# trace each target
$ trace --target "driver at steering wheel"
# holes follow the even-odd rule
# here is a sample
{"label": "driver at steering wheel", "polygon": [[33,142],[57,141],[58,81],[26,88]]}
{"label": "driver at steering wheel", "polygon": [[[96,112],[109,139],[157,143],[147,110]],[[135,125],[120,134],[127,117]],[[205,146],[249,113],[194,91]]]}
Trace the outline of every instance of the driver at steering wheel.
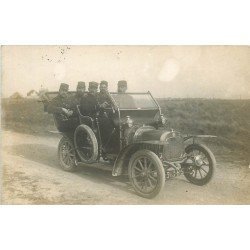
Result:
{"label": "driver at steering wheel", "polygon": [[98,101],[100,105],[100,108],[104,109],[110,107],[111,107],[112,103],[108,95],[108,82],[106,81],[102,81],[100,82],[100,86],[99,88],[100,92],[98,94]]}

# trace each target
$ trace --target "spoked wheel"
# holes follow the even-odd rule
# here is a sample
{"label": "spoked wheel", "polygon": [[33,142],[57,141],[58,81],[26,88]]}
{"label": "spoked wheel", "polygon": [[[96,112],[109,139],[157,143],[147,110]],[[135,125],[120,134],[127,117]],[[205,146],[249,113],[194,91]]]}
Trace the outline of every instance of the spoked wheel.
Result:
{"label": "spoked wheel", "polygon": [[61,168],[66,171],[72,172],[76,170],[77,165],[76,160],[76,154],[73,143],[71,139],[65,136],[63,136],[60,141],[58,147],[58,157],[60,164]]}
{"label": "spoked wheel", "polygon": [[184,171],[184,176],[192,183],[200,186],[204,185],[210,181],[213,175],[215,164],[216,166],[216,161],[214,156],[212,152],[206,146],[199,144],[191,144],[193,145],[189,145],[186,149],[186,153],[188,154],[188,158],[186,168]]}
{"label": "spoked wheel", "polygon": [[163,165],[161,161],[157,155],[153,152],[148,150],[140,150],[133,154],[131,159],[130,159],[128,171],[130,181],[135,190],[137,194],[145,198],[152,198],[156,196],[161,191],[164,186],[165,182],[165,173]]}
{"label": "spoked wheel", "polygon": [[92,129],[86,125],[81,124],[83,125],[79,125],[75,131],[74,136],[74,141],[76,148],[78,154],[82,162],[87,163],[92,163],[96,161],[98,156],[98,143],[95,135]]}

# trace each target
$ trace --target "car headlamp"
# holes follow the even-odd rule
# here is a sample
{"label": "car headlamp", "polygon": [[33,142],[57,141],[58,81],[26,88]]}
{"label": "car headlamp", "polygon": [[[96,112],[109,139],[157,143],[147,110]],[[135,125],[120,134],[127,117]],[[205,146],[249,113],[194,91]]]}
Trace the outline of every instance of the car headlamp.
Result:
{"label": "car headlamp", "polygon": [[126,122],[125,122],[128,127],[131,128],[133,125],[133,120],[129,117],[131,116],[126,116]]}
{"label": "car headlamp", "polygon": [[166,117],[162,114],[160,114],[159,122],[161,125],[165,125],[167,122],[167,121]]}

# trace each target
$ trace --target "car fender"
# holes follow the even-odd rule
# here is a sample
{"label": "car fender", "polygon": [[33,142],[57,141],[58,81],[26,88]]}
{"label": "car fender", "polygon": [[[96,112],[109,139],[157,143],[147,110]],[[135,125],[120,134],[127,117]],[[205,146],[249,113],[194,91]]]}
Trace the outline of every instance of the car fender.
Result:
{"label": "car fender", "polygon": [[217,136],[213,135],[188,135],[184,136],[184,141],[186,141],[190,139],[194,140],[193,141],[193,145],[195,143],[195,139],[200,138],[217,138]]}
{"label": "car fender", "polygon": [[112,171],[112,175],[114,176],[118,176],[122,174],[123,167],[125,162],[128,161],[128,155],[131,155],[132,153],[137,151],[141,143],[132,143],[134,144],[130,144],[122,149],[116,159],[114,163],[113,169]]}
{"label": "car fender", "polygon": [[140,149],[147,149],[156,153],[157,154],[163,151],[163,147],[166,143],[167,142],[156,140],[152,141],[145,141],[137,142],[130,144],[122,149],[119,154],[115,161],[112,172],[113,177],[114,176],[118,176],[124,173],[124,169],[128,166],[130,158],[130,156]]}

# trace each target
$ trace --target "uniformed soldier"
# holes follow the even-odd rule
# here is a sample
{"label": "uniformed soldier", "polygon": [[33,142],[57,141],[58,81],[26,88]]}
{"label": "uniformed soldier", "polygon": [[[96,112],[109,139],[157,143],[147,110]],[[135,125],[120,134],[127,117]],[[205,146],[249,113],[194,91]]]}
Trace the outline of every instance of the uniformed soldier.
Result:
{"label": "uniformed soldier", "polygon": [[113,134],[112,134],[114,130],[114,126],[112,118],[109,116],[113,116],[112,115],[104,109],[107,108],[112,107],[112,102],[109,95],[108,88],[108,82],[106,81],[101,81],[100,84],[100,88],[99,86],[100,91],[98,94],[98,101],[100,106],[99,113],[99,122],[100,126],[99,127],[100,131],[100,135],[103,148],[103,156],[102,154],[103,159],[106,159],[105,154],[106,149],[107,151],[107,146],[109,149],[111,139]]}
{"label": "uniformed soldier", "polygon": [[100,88],[99,86],[100,92],[98,94],[98,101],[100,105],[101,108],[106,108],[112,105],[112,103],[108,95],[108,82],[106,81],[101,81],[100,84]]}
{"label": "uniformed soldier", "polygon": [[75,97],[75,102],[76,100],[77,105],[80,105],[81,98],[85,96],[84,95],[86,90],[85,82],[81,81],[79,81],[77,85]]}
{"label": "uniformed soldier", "polygon": [[71,97],[70,100],[73,112],[73,116],[78,116],[77,110],[77,106],[80,105],[81,101],[81,99],[85,97],[86,95],[85,93],[86,89],[85,82],[81,81],[79,81],[77,85],[76,92],[76,94]]}
{"label": "uniformed soldier", "polygon": [[72,122],[68,119],[73,115],[73,109],[72,111],[70,100],[68,96],[68,93],[69,85],[64,83],[61,83],[59,90],[59,92],[57,96],[49,102],[47,109],[48,113],[52,113],[54,116],[58,125],[60,131],[61,130],[67,130],[72,128],[73,126]]}
{"label": "uniformed soldier", "polygon": [[120,108],[136,108],[136,106],[133,97],[129,95],[126,93],[127,89],[127,81],[123,80],[119,80],[121,81],[118,81],[118,87],[117,92],[118,90],[118,95],[116,96],[116,100]]}
{"label": "uniformed soldier", "polygon": [[98,103],[97,91],[98,89],[98,83],[96,82],[89,82],[89,84],[88,91],[89,91],[85,97],[81,98],[80,105],[82,115],[93,117],[95,116],[98,111],[99,111],[100,107]]}
{"label": "uniformed soldier", "polygon": [[124,94],[127,90],[127,81],[123,80],[119,80],[121,81],[118,81],[118,87],[117,92],[120,93]]}

